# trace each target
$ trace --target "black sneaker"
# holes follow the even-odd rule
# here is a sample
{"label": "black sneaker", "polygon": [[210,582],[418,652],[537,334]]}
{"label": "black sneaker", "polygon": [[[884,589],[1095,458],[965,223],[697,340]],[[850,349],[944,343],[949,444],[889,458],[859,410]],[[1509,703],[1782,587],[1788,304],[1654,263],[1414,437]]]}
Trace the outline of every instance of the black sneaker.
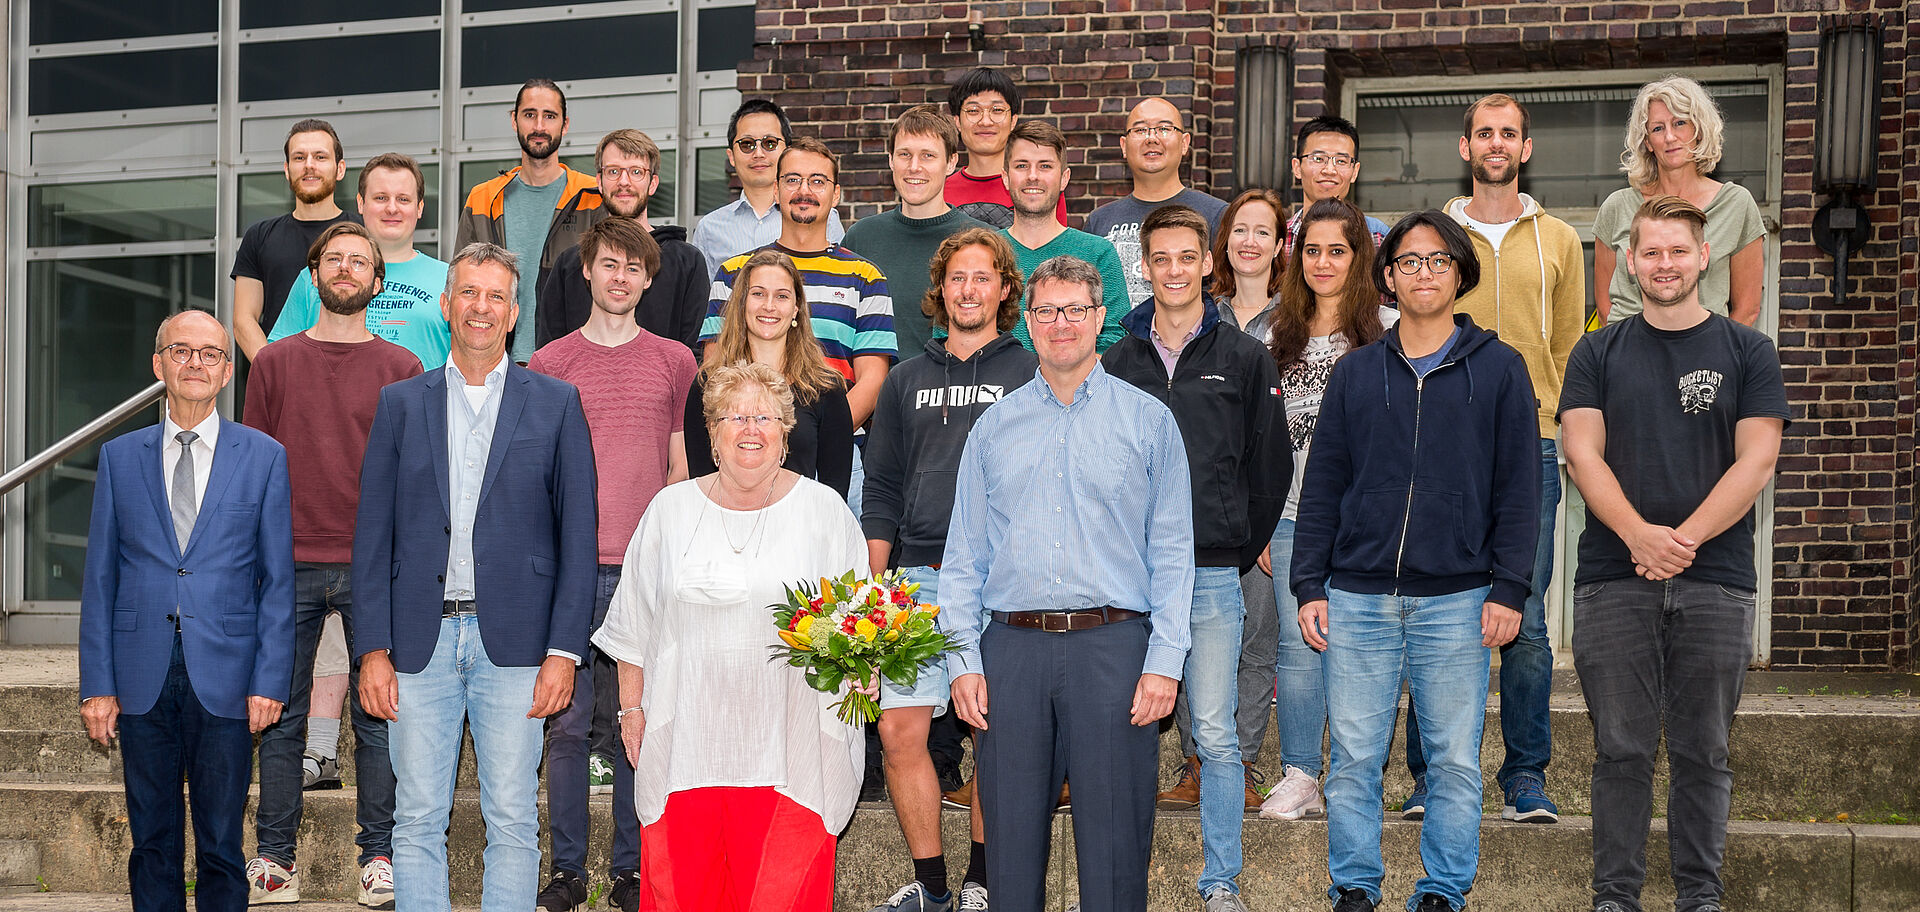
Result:
{"label": "black sneaker", "polygon": [[878,768],[869,768],[863,777],[859,791],[857,800],[861,802],[878,802],[886,799],[884,772]]}
{"label": "black sneaker", "polygon": [[944,793],[958,790],[962,784],[966,781],[957,762],[936,754],[933,758],[936,775],[940,790]]}
{"label": "black sneaker", "polygon": [[1369,897],[1365,890],[1356,888],[1340,889],[1340,895],[1333,908],[1333,912],[1375,912],[1376,904]]}
{"label": "black sneaker", "polygon": [[536,908],[545,912],[586,912],[589,895],[588,887],[583,878],[568,871],[556,869],[553,873],[552,878],[540,892],[536,900]]}
{"label": "black sneaker", "polygon": [[1439,895],[1431,893],[1423,893],[1419,897],[1413,912],[1455,912],[1448,901]]}
{"label": "black sneaker", "polygon": [[629,870],[614,873],[608,893],[608,901],[612,908],[621,912],[638,912],[640,901],[641,887],[637,872]]}

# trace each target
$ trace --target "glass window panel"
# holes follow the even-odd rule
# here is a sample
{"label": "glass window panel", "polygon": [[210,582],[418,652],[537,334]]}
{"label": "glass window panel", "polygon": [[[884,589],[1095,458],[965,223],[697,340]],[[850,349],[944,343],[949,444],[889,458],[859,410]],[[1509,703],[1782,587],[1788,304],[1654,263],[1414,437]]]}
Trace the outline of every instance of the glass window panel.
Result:
{"label": "glass window panel", "polygon": [[[1365,96],[1358,101],[1361,172],[1355,188],[1356,201],[1365,211],[1396,212],[1440,207],[1450,198],[1471,193],[1470,181],[1458,151],[1464,109],[1484,92],[1474,91]],[[1618,164],[1628,113],[1638,85],[1596,88],[1546,89],[1514,93],[1529,109],[1534,153],[1520,175],[1521,188],[1550,209],[1592,208],[1626,183]],[[1740,183],[1765,205],[1766,201],[1768,96],[1765,83],[1709,84],[1726,122],[1724,154],[1714,178]]]}
{"label": "glass window panel", "polygon": [[239,95],[242,102],[300,98],[431,90],[440,87],[440,31],[422,31],[244,44],[239,49]]}
{"label": "glass window panel", "polygon": [[47,58],[28,60],[28,111],[33,116],[112,110],[215,104],[218,86],[217,47],[205,47]]}
{"label": "glass window panel", "polygon": [[466,0],[462,4],[463,12],[478,12],[576,5],[581,0]]}
{"label": "glass window panel", "polygon": [[[211,311],[215,305],[216,272],[213,253],[179,255],[29,262],[27,272],[29,355],[26,400],[27,449],[36,452],[151,384],[154,332],[167,314],[189,307]],[[27,485],[26,599],[77,599],[79,594],[98,451],[97,444],[78,452]],[[117,430],[122,432],[157,421],[157,409],[140,412]]]}
{"label": "glass window panel", "polygon": [[[293,211],[293,195],[282,172],[266,172],[240,175],[238,180],[239,214],[238,224],[242,229],[260,220]],[[426,205],[418,230],[426,230],[438,224],[438,164],[422,162],[421,167],[426,184]],[[343,211],[358,212],[356,194],[362,167],[349,167],[345,178],[336,185],[334,197],[336,203]]]}
{"label": "glass window panel", "polygon": [[708,213],[732,201],[733,196],[729,183],[726,157],[724,147],[698,148],[695,153],[696,163],[695,208],[701,214]]}
{"label": "glass window panel", "polygon": [[215,236],[215,178],[210,176],[78,184],[32,186],[28,191],[27,246],[34,247],[209,239]]}
{"label": "glass window panel", "polygon": [[541,75],[563,83],[568,80],[668,74],[676,72],[678,46],[677,13],[667,12],[614,17],[571,19],[462,29],[462,86],[521,85],[529,75]]}
{"label": "glass window panel", "polygon": [[164,2],[115,2],[111,0],[35,0],[30,5],[29,40],[31,44],[42,44],[151,37],[217,31],[219,27],[219,8],[217,0],[168,0]]}
{"label": "glass window panel", "polygon": [[350,23],[393,18],[435,16],[442,12],[440,0],[333,0],[325,4],[290,3],[285,0],[242,0],[239,25],[245,29],[332,23]]}
{"label": "glass window panel", "polygon": [[740,61],[750,59],[753,55],[755,5],[701,8],[698,13],[698,36],[697,65],[699,70],[706,71],[734,69]]}
{"label": "glass window panel", "polygon": [[650,219],[672,219],[676,217],[677,151],[672,149],[661,149],[658,169],[660,180],[658,188],[649,201],[648,214]]}

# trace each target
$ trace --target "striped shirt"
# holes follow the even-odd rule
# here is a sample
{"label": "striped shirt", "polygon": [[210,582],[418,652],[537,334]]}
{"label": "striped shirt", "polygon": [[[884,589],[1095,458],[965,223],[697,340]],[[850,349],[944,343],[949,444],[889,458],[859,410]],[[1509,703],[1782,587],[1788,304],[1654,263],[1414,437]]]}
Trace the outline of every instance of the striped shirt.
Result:
{"label": "striped shirt", "polygon": [[[892,303],[884,275],[873,263],[838,245],[818,253],[798,253],[775,244],[768,247],[789,254],[801,273],[813,331],[822,346],[827,362],[852,384],[854,377],[851,360],[856,356],[879,355],[894,361],[897,355]],[[723,307],[731,294],[735,277],[752,255],[749,251],[726,260],[714,278],[707,313],[701,328],[700,342],[713,341],[721,331]]]}

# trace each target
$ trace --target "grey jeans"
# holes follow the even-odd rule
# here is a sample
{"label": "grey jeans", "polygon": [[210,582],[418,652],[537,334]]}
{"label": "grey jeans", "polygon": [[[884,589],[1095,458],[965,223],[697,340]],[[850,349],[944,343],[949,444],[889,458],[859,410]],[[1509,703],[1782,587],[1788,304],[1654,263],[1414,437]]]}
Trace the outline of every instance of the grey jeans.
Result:
{"label": "grey jeans", "polygon": [[1681,578],[1663,581],[1627,578],[1577,585],[1574,594],[1573,656],[1594,731],[1596,755],[1592,776],[1594,901],[1613,901],[1637,912],[1645,871],[1645,844],[1649,826],[1655,756],[1664,724],[1671,777],[1668,811],[1669,845],[1678,912],[1722,901],[1721,874],[1733,777],[1728,761],[1728,735],[1751,656],[1750,633],[1755,604],[1755,592]]}

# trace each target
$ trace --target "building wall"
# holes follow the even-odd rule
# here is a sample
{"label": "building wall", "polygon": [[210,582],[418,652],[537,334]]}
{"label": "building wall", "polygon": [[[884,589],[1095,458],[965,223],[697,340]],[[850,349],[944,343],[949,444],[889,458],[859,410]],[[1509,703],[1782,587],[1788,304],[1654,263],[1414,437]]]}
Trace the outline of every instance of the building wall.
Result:
{"label": "building wall", "polygon": [[[1342,81],[1358,77],[1511,74],[1522,89],[1529,72],[1784,63],[1786,75],[1778,339],[1795,421],[1784,444],[1775,491],[1771,660],[1774,668],[1910,669],[1920,622],[1913,610],[1911,571],[1920,539],[1915,523],[1915,332],[1920,306],[1920,160],[1901,151],[1920,147],[1920,28],[1905,0],[1703,0],[1696,2],[1524,2],[1461,0],[1116,0],[894,4],[868,0],[821,0],[805,9],[762,0],[756,11],[755,56],[738,67],[740,92],[773,97],[841,153],[843,199],[854,216],[874,213],[892,198],[884,147],[888,122],[912,104],[944,101],[946,80],[977,64],[1016,68],[1027,93],[1022,115],[1049,118],[1070,135],[1070,212],[1076,219],[1129,188],[1116,141],[1128,107],[1142,95],[1168,95],[1188,108],[1195,138],[1190,182],[1223,197],[1233,192],[1236,50],[1274,43],[1292,48],[1295,124],[1338,106]],[[1812,193],[1812,139],[1820,16],[1831,13],[1873,13],[1886,17],[1880,182],[1868,205],[1874,240],[1852,259],[1853,295],[1844,309],[1831,302],[1832,262],[1811,240],[1810,221],[1825,198]],[[984,14],[984,43],[977,51],[966,36],[968,11]]]}

